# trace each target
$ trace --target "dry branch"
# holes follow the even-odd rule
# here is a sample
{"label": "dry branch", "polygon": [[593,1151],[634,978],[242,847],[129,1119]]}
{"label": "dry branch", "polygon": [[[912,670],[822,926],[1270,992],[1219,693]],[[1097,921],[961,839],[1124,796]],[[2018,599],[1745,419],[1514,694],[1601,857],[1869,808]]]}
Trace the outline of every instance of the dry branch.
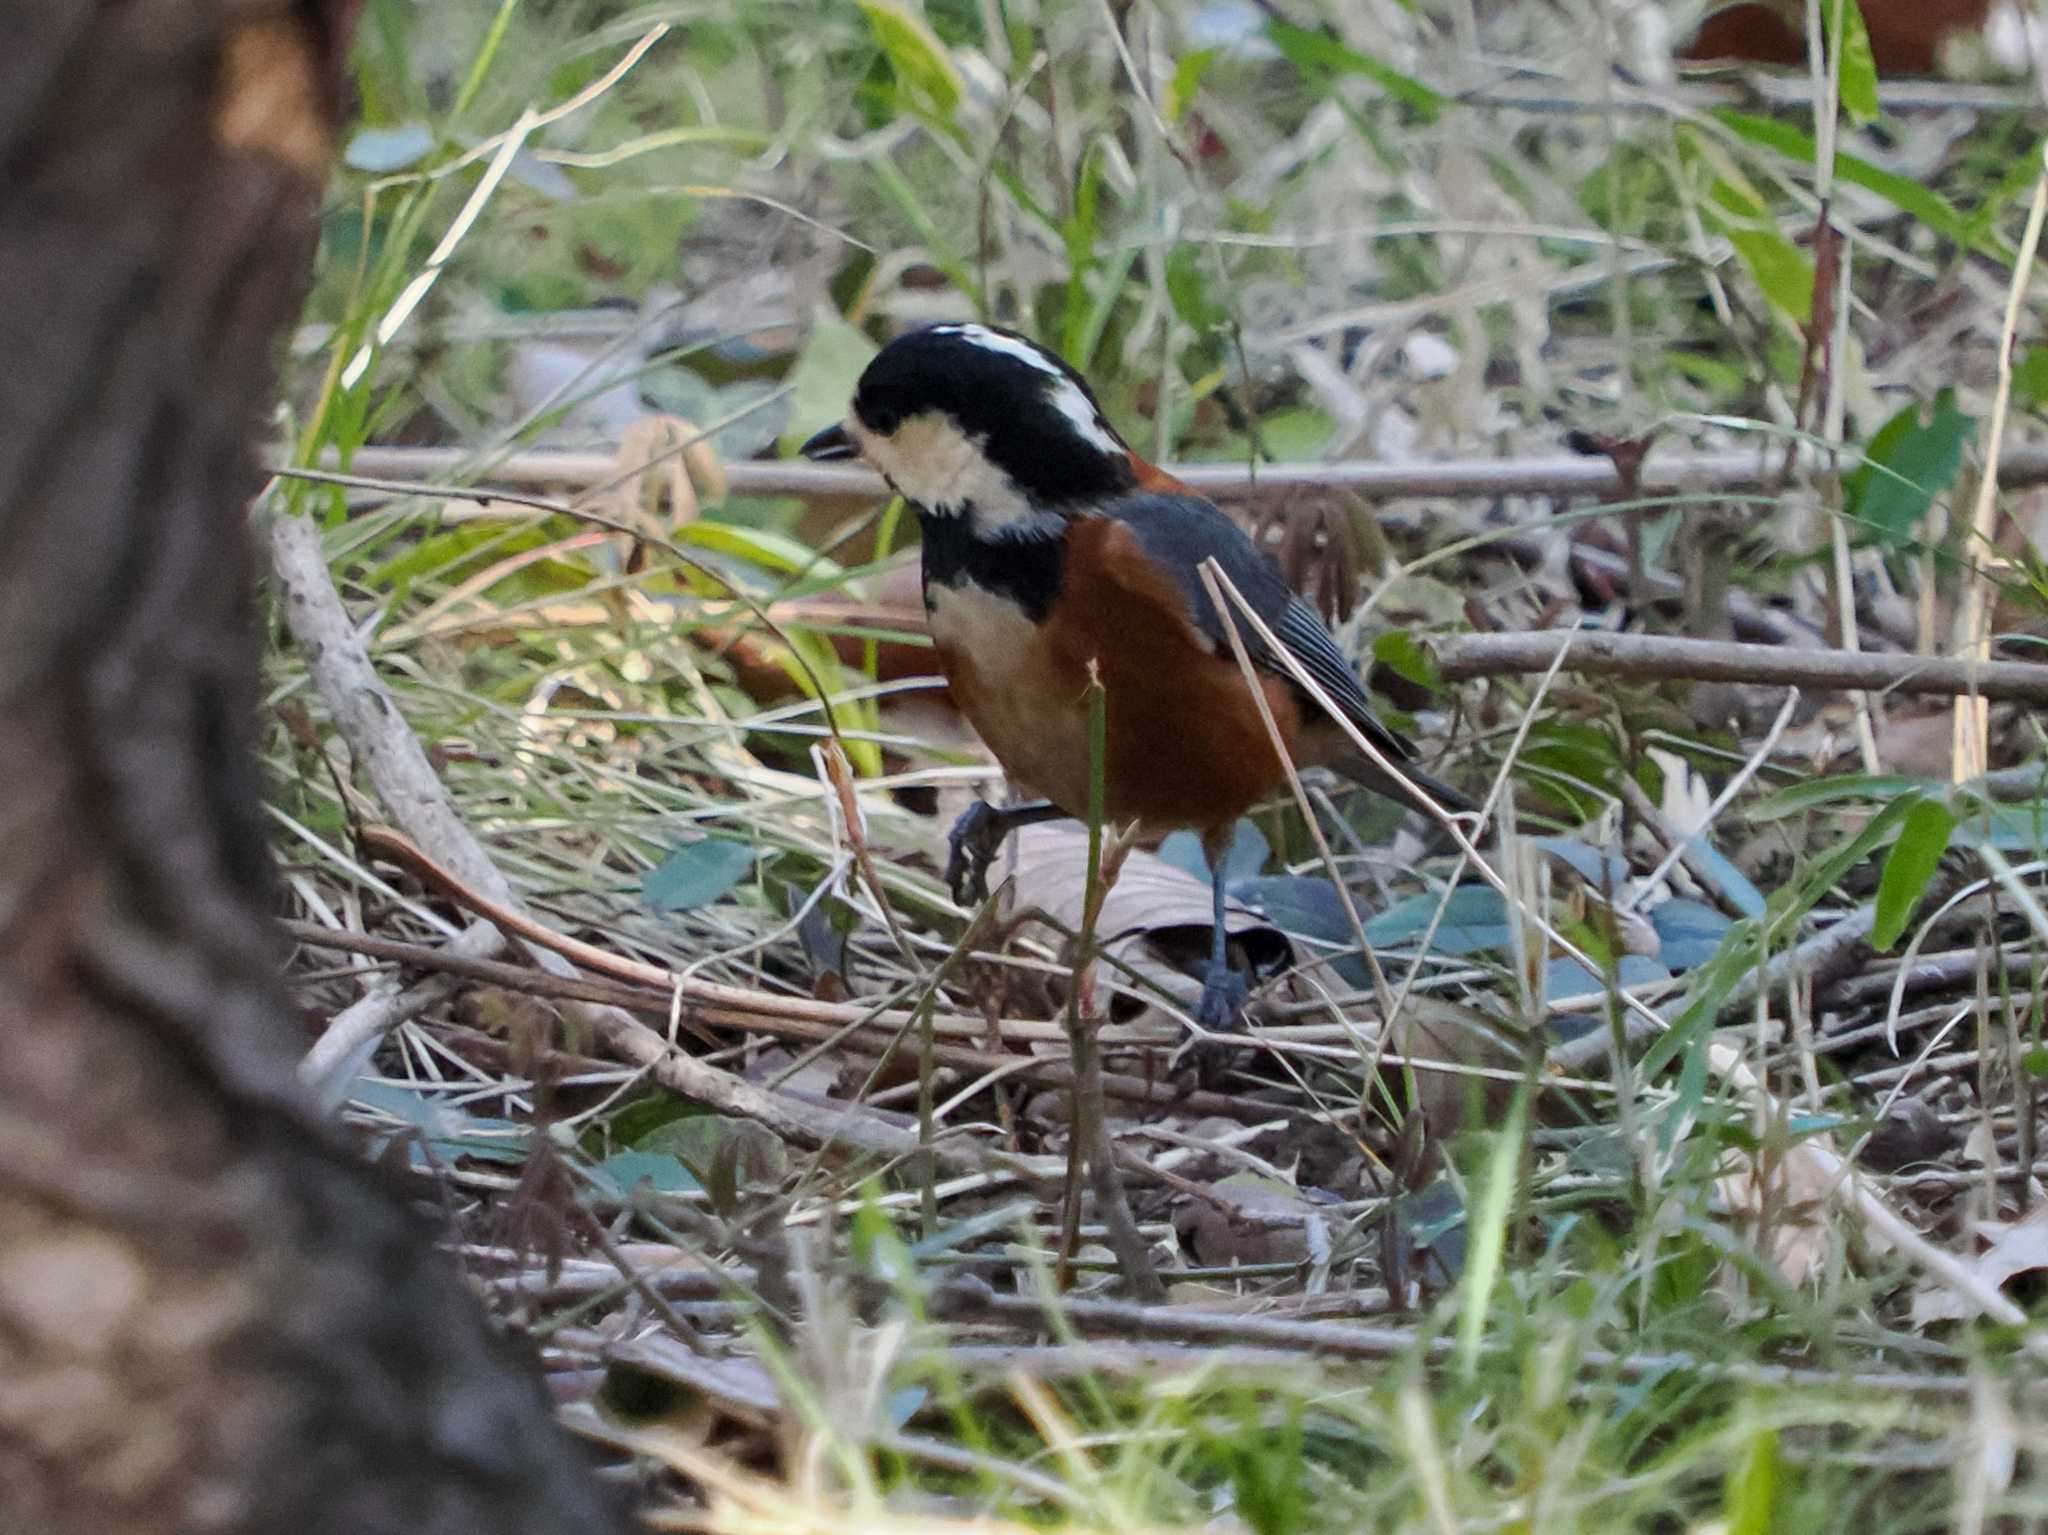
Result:
{"label": "dry branch", "polygon": [[[445,999],[453,987],[453,978],[439,972],[408,988],[386,978],[367,986],[361,999],[336,1015],[300,1063],[300,1077],[315,1094],[324,1113],[339,1110],[347,1090],[378,1043],[395,1028]],[[489,922],[476,922],[448,941],[447,952],[484,959],[503,950],[505,938]]]}
{"label": "dry branch", "polygon": [[[1418,1353],[1435,1360],[1448,1357],[1454,1344],[1448,1337],[1428,1337],[1420,1329],[1246,1315],[1188,1306],[1152,1307],[1125,1302],[1065,1297],[1058,1304],[1063,1326],[1082,1336],[1146,1339],[1189,1346],[1246,1345],[1300,1356],[1380,1362]],[[1610,1372],[1629,1380],[1676,1372],[1760,1384],[1839,1387],[1844,1377],[1835,1371],[1766,1364],[1722,1363],[1691,1354],[1643,1351],[1621,1354],[1589,1348],[1575,1356],[1581,1369]],[[950,1283],[934,1297],[932,1310],[942,1320],[997,1322],[1029,1329],[1046,1325],[1048,1303],[1032,1295],[999,1293],[976,1279]],[[1954,1396],[1968,1392],[1968,1378],[1957,1372],[1918,1374],[1892,1370],[1858,1377],[1859,1381],[1902,1393]]]}
{"label": "dry branch", "polygon": [[[1418,462],[1340,461],[1259,465],[1202,463],[1171,466],[1171,472],[1206,494],[1239,502],[1280,500],[1318,490],[1345,490],[1371,499],[1464,498],[1522,495],[1568,498],[1618,495],[1626,490],[1611,461],[1603,457],[1549,455]],[[436,483],[486,482],[513,487],[582,487],[614,480],[620,469],[610,454],[534,449],[484,461],[462,449],[365,446],[355,453],[350,466],[357,475],[417,483],[424,494]],[[823,499],[879,499],[888,493],[878,476],[865,468],[767,459],[726,464],[728,488],[733,496]],[[1657,455],[1645,462],[1639,486],[1645,495],[1757,491],[1771,483],[1772,469],[1757,450]],[[2008,488],[2048,483],[2048,449],[2030,448],[2008,451],[1998,465],[1999,484]]]}
{"label": "dry branch", "polygon": [[1583,674],[1655,680],[1719,681],[1843,691],[1860,690],[1957,696],[1975,693],[1985,698],[2048,705],[2048,665],[2006,661],[1974,662],[1925,657],[1797,648],[1579,630],[1557,630],[1544,632],[1434,636],[1427,641],[1441,675],[1448,683],[1493,676],[1544,672],[1557,663],[1560,650],[1567,650],[1563,668]]}

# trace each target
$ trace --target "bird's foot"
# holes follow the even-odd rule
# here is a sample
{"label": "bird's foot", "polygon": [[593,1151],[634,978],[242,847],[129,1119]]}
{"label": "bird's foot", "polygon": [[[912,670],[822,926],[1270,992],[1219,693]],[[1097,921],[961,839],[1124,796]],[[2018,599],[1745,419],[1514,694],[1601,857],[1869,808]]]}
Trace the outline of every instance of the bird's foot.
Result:
{"label": "bird's foot", "polygon": [[984,801],[976,800],[955,822],[949,833],[949,857],[945,872],[945,880],[956,904],[964,908],[977,907],[987,896],[987,871],[1010,827],[1000,810]]}
{"label": "bird's foot", "polygon": [[1205,1031],[1219,1032],[1230,1029],[1238,1020],[1249,994],[1249,984],[1245,975],[1224,962],[1214,962],[1207,968],[1202,991],[1192,1014],[1196,1024]]}

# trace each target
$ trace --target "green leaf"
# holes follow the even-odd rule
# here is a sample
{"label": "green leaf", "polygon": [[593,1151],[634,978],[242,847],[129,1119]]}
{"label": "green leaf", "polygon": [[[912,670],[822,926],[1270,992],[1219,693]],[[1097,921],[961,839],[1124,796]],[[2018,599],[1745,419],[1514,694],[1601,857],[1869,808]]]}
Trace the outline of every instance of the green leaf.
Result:
{"label": "green leaf", "polygon": [[861,330],[841,319],[815,325],[790,375],[791,413],[783,444],[789,453],[815,432],[844,419],[858,378],[878,349]]}
{"label": "green leaf", "polygon": [[1303,1409],[1299,1402],[1289,1402],[1278,1425],[1265,1414],[1253,1414],[1239,1432],[1223,1437],[1214,1448],[1231,1477],[1231,1510],[1254,1535],[1288,1535],[1310,1527],[1309,1511],[1314,1497],[1305,1467],[1311,1463],[1304,1455]]}
{"label": "green leaf", "polygon": [[2024,1052],[2020,1058],[2020,1065],[2028,1075],[2037,1079],[2048,1078],[2048,1047],[2035,1046]]}
{"label": "green leaf", "polygon": [[2011,150],[2006,174],[1979,202],[1968,217],[1967,227],[1973,241],[1993,239],[2003,217],[2014,202],[2032,189],[2041,165],[2043,144],[2040,136],[2034,136],[2024,149]]}
{"label": "green leaf", "polygon": [[1265,452],[1274,460],[1282,463],[1317,459],[1326,450],[1335,427],[1329,416],[1314,407],[1305,405],[1284,408],[1263,413],[1258,422],[1259,437]]}
{"label": "green leaf", "polygon": [[1221,49],[1211,47],[1192,51],[1179,59],[1165,96],[1164,114],[1168,122],[1177,123],[1183,118],[1203,77],[1220,55]]}
{"label": "green leaf", "polygon": [[1792,240],[1774,232],[1723,224],[1723,231],[1768,301],[1798,323],[1805,324],[1811,320],[1814,273],[1811,261]]}
{"label": "green leaf", "polygon": [[728,838],[708,836],[679,847],[643,878],[642,903],[656,912],[681,912],[708,904],[725,894],[753,867],[759,856],[758,848]]}
{"label": "green leaf", "polygon": [[1950,841],[1957,820],[1946,804],[1934,798],[1922,799],[1907,812],[1898,837],[1884,861],[1875,903],[1875,918],[1870,943],[1879,954],[1888,951],[1903,934]]}
{"label": "green leaf", "polygon": [[1924,793],[1916,792],[1892,800],[1871,817],[1851,840],[1808,863],[1791,883],[1774,892],[1770,900],[1768,939],[1773,946],[1789,940],[1798,924],[1821,898],[1834,892],[1848,872],[1873,852],[1893,839],[1902,821],[1927,799]]}
{"label": "green leaf", "polygon": [[901,87],[915,103],[942,121],[952,121],[963,93],[963,81],[947,50],[920,15],[894,0],[859,0],[860,6]]}
{"label": "green leaf", "polygon": [[1093,263],[1099,228],[1100,194],[1108,158],[1101,139],[1091,139],[1082,157],[1074,195],[1074,214],[1065,237],[1070,259],[1075,265],[1085,267]]}
{"label": "green leaf", "polygon": [[826,577],[828,585],[841,574],[835,563],[819,555],[804,541],[773,529],[705,518],[689,523],[674,536],[678,543],[736,556],[768,570]]}
{"label": "green leaf", "polygon": [[1760,961],[1760,919],[1741,919],[1730,928],[1712,959],[1692,972],[1687,1007],[1671,1028],[1653,1042],[1639,1066],[1646,1079],[1660,1074],[1681,1051],[1687,1051],[1709,1033],[1721,1004],[1742,978]]}
{"label": "green leaf", "polygon": [[1470,1257],[1461,1296],[1457,1351],[1461,1375],[1469,1381],[1475,1373],[1484,1336],[1488,1304],[1506,1252],[1510,1211],[1518,1185],[1531,1087],[1526,1079],[1517,1089],[1503,1127],[1494,1138],[1479,1199],[1470,1226]]}
{"label": "green leaf", "polygon": [[1068,274],[1060,340],[1061,352],[1077,369],[1087,369],[1092,351],[1087,333],[1093,315],[1089,299],[1089,278],[1098,260],[1100,194],[1108,158],[1101,139],[1092,139],[1083,154],[1076,180],[1072,215],[1060,228],[1067,253]]}
{"label": "green leaf", "polygon": [[1917,792],[1925,787],[1924,780],[1902,775],[1842,774],[1810,779],[1785,786],[1762,798],[1750,808],[1749,819],[1758,822],[1780,819],[1833,804],[1890,800],[1902,794]]}
{"label": "green leaf", "polygon": [[544,546],[556,535],[540,526],[518,528],[484,522],[460,524],[427,534],[392,558],[368,569],[360,579],[375,589],[396,588],[430,576],[449,583],[462,581],[510,555]]}
{"label": "green leaf", "polygon": [[1779,1526],[1776,1511],[1781,1457],[1776,1429],[1760,1427],[1752,1433],[1741,1455],[1728,1470],[1724,1488],[1724,1518],[1721,1524],[1727,1535],[1768,1535]]}
{"label": "green leaf", "polygon": [[1228,316],[1224,308],[1211,298],[1200,247],[1185,244],[1176,246],[1168,256],[1166,274],[1168,295],[1177,315],[1192,328],[1205,335],[1220,327]]}
{"label": "green leaf", "polygon": [[1891,839],[1903,818],[1926,797],[1917,789],[1884,805],[1851,840],[1807,864],[1795,881],[1772,894],[1767,918],[1740,920],[1731,927],[1712,960],[1692,972],[1694,984],[1684,1014],[1648,1049],[1639,1068],[1647,1076],[1656,1076],[1683,1052],[1685,1057],[1679,1089],[1662,1131],[1667,1147],[1679,1124],[1696,1111],[1703,1099],[1706,1079],[1704,1045],[1724,999],[1760,962],[1764,953],[1789,943],[1799,923],[1822,897],[1836,890],[1844,875],[1877,847]]}
{"label": "green leaf", "polygon": [[2014,365],[2012,383],[2016,395],[2028,408],[2039,409],[2048,401],[2048,346],[2037,344],[2027,348]]}
{"label": "green leaf", "polygon": [[[631,1101],[611,1115],[607,1126],[610,1144],[629,1149],[651,1149],[640,1145],[641,1141],[673,1121],[703,1113],[702,1108],[663,1093]],[[602,1132],[593,1132],[587,1150],[595,1157],[607,1147]]]}
{"label": "green leaf", "polygon": [[1936,398],[1931,419],[1922,425],[1918,403],[1910,404],[1885,423],[1872,438],[1861,464],[1844,479],[1845,507],[1869,537],[1894,548],[1909,541],[1937,494],[1952,484],[1960,470],[1964,446],[1974,433],[1975,418],[1956,410],[1954,390],[1944,388]]}
{"label": "green leaf", "polygon": [[1564,798],[1575,810],[1589,803],[1588,793],[1601,793],[1627,770],[1610,735],[1593,725],[1551,719],[1531,729],[1522,756],[1522,764],[1530,770],[1526,781],[1550,795]]}
{"label": "green leaf", "polygon": [[1436,690],[1443,686],[1440,671],[1430,650],[1406,630],[1390,630],[1377,637],[1372,646],[1374,661],[1385,665],[1397,675],[1414,684]]}
{"label": "green leaf", "polygon": [[1839,5],[1839,43],[1834,59],[1840,107],[1857,123],[1867,123],[1881,114],[1876,66],[1869,37],[1857,0],[1822,0],[1824,24],[1829,38],[1836,38],[1837,10]]}
{"label": "green leaf", "polygon": [[1408,106],[1423,123],[1432,123],[1447,104],[1446,98],[1425,84],[1323,34],[1276,21],[1266,27],[1266,35],[1305,77],[1325,73],[1360,75],[1375,82],[1391,96]]}
{"label": "green leaf", "polygon": [[1723,176],[1713,183],[1702,209],[1729,241],[1769,302],[1802,325],[1810,321],[1815,275],[1811,258],[1779,229],[1754,193]]}
{"label": "green leaf", "polygon": [[[1835,179],[1864,188],[1884,198],[1944,236],[1963,244],[1974,244],[1979,236],[1948,199],[1920,182],[1886,171],[1869,161],[1841,150],[1836,154]],[[1713,116],[1737,135],[1807,166],[1816,165],[1817,149],[1814,138],[1791,123],[1754,115],[1729,108],[1714,109]]]}

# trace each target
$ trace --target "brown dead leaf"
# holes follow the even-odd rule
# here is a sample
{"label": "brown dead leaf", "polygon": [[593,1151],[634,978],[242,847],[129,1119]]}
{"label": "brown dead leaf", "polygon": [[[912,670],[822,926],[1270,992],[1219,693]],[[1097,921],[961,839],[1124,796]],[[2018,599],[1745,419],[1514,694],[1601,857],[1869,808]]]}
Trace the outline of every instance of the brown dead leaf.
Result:
{"label": "brown dead leaf", "polygon": [[1834,1179],[1831,1170],[1808,1149],[1815,1146],[1833,1156],[1832,1138],[1819,1135],[1787,1144],[1767,1142],[1758,1153],[1735,1147],[1723,1155],[1716,1187],[1725,1210],[1763,1260],[1771,1264],[1788,1284],[1799,1285],[1820,1274],[1836,1237],[1827,1217]]}
{"label": "brown dead leaf", "polygon": [[594,1405],[609,1428],[629,1433],[658,1435],[667,1443],[734,1456],[753,1464],[772,1464],[780,1459],[781,1448],[796,1432],[796,1418],[775,1378],[756,1358],[704,1356],[667,1332],[649,1332],[614,1343],[608,1353],[605,1376]]}
{"label": "brown dead leaf", "polygon": [[1402,1065],[1384,1068],[1400,1099],[1409,1101],[1407,1085],[1412,1072],[1412,1107],[1423,1115],[1409,1172],[1422,1180],[1437,1169],[1436,1148],[1456,1138],[1470,1123],[1495,1124],[1511,1100],[1515,1083],[1510,1077],[1477,1074],[1473,1067],[1513,1071],[1523,1064],[1525,1047],[1511,1026],[1475,1007],[1424,994],[1412,994],[1401,1004],[1390,1043],[1391,1052],[1402,1058]]}
{"label": "brown dead leaf", "polygon": [[727,481],[711,441],[695,424],[673,415],[653,414],[634,422],[622,435],[613,460],[620,481],[610,498],[615,519],[658,536],[694,521],[701,511],[701,499],[717,502],[725,498]]}
{"label": "brown dead leaf", "polygon": [[[1188,1006],[1199,996],[1201,964],[1207,955],[1213,923],[1210,885],[1148,851],[1130,852],[1098,918],[1097,931],[1103,954],[1143,976]],[[1086,887],[1087,829],[1076,822],[1056,822],[1020,830],[991,875],[1014,874],[1014,906],[1020,911],[1036,909],[1069,932],[1079,928]],[[1225,917],[1229,934],[1263,970],[1292,959],[1292,945],[1282,932],[1243,908],[1231,907]],[[1101,983],[1123,996],[1146,1000],[1106,966]]]}
{"label": "brown dead leaf", "polygon": [[[1976,1231],[1989,1245],[1969,1263],[1977,1275],[1992,1287],[2001,1289],[2011,1280],[2023,1274],[2048,1270],[2048,1204],[2041,1205],[2017,1222],[1977,1222]],[[1912,1321],[1921,1327],[1936,1321],[1962,1320],[1976,1314],[1976,1308],[1954,1288],[1925,1281],[1915,1293],[1911,1307]]]}
{"label": "brown dead leaf", "polygon": [[1309,1255],[1308,1222],[1320,1218],[1316,1208],[1296,1189],[1261,1174],[1242,1172],[1221,1179],[1211,1187],[1212,1199],[1192,1199],[1179,1213],[1174,1223],[1188,1249],[1203,1267],[1214,1267],[1303,1262]]}

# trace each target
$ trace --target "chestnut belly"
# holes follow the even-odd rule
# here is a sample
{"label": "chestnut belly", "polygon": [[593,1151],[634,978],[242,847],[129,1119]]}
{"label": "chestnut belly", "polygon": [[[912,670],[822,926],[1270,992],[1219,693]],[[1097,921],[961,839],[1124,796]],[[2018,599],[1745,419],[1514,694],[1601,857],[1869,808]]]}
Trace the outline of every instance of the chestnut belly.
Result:
{"label": "chestnut belly", "polygon": [[[1081,582],[1061,592],[1040,624],[1007,597],[972,584],[929,587],[926,606],[942,669],[962,711],[1012,779],[1078,817],[1088,813],[1090,775],[1088,690],[1092,663],[1104,686],[1107,735],[1104,780],[1107,815],[1112,822],[1138,821],[1153,832],[1183,827],[1206,830],[1227,825],[1285,780],[1281,762],[1254,696],[1233,658],[1217,655],[1178,613],[1104,599]],[[1290,754],[1299,748],[1301,713],[1292,691],[1282,680],[1261,675],[1260,685]]]}

